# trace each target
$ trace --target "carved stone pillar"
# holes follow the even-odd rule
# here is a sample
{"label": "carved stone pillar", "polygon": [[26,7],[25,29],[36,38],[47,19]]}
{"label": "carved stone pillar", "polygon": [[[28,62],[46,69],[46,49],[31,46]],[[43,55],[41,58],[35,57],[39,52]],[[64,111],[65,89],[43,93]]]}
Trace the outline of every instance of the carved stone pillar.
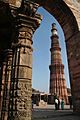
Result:
{"label": "carved stone pillar", "polygon": [[19,32],[18,41],[15,42],[17,43],[13,43],[14,55],[13,59],[12,74],[11,91],[10,95],[11,95],[10,103],[9,114],[8,120],[31,120],[32,112],[32,103],[31,99],[32,93],[32,50],[33,52],[32,45],[32,36],[35,31],[39,25],[41,20],[41,16],[39,15],[34,16],[36,17],[32,17],[22,14],[18,14],[17,19],[18,23],[17,28]]}
{"label": "carved stone pillar", "polygon": [[3,68],[1,69],[3,70],[2,75],[2,84],[1,89],[2,87],[1,96],[1,120],[7,120],[8,116],[8,112],[9,100],[10,84],[11,80],[11,72],[12,58],[12,50],[8,49],[3,52],[3,57],[4,61],[2,65]]}

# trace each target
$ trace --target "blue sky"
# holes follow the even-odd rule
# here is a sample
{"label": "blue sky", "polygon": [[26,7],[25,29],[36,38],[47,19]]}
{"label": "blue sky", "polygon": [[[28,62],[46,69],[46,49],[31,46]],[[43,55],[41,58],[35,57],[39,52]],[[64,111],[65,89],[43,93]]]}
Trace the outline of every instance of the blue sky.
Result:
{"label": "blue sky", "polygon": [[68,73],[67,60],[66,51],[64,39],[64,35],[62,30],[59,24],[54,17],[50,14],[44,9],[40,7],[38,10],[38,14],[39,12],[43,17],[43,19],[40,26],[36,31],[33,36],[33,63],[32,78],[32,87],[38,90],[46,92],[49,92],[49,88],[50,72],[49,68],[51,56],[50,55],[51,41],[50,37],[51,35],[51,31],[52,23],[56,23],[56,27],[58,31],[59,39],[60,47],[61,47],[62,63],[63,63],[65,67],[64,72],[65,72],[65,76],[67,87],[70,87],[69,82],[69,77]]}

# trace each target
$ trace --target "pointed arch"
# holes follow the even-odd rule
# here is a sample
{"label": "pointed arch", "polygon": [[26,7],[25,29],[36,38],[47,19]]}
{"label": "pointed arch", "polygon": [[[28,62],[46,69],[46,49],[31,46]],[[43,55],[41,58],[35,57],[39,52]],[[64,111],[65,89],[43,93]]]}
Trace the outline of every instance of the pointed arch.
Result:
{"label": "pointed arch", "polygon": [[75,17],[70,9],[66,4],[64,1],[60,0],[32,0],[36,2],[38,2],[42,7],[43,5],[43,9],[44,7],[50,14],[54,16],[61,26],[64,32],[65,38],[66,40],[70,38],[72,36],[73,36],[74,33],[78,32],[79,28],[78,30],[78,25]]}
{"label": "pointed arch", "polygon": [[[67,51],[67,57],[68,61],[69,69],[70,78],[71,88],[73,99],[73,106],[74,112],[80,112],[80,33],[79,29],[80,25],[79,24],[79,20],[80,12],[77,10],[76,16],[75,14],[72,13],[74,13],[66,3],[66,1],[69,2],[66,0],[65,2],[62,0],[31,0],[38,3],[46,9],[50,14],[54,16],[61,26],[63,30],[65,38],[66,45]],[[78,18],[78,20],[76,19]]]}

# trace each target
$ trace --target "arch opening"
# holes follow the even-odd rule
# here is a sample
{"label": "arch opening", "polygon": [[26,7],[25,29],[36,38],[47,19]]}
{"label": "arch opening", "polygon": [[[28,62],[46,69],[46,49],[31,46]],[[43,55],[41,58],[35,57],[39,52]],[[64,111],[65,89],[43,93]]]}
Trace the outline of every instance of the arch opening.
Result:
{"label": "arch opening", "polygon": [[64,1],[60,0],[59,1],[57,0],[53,0],[55,1],[51,0],[52,1],[47,0],[42,0],[44,1],[38,0],[38,1],[36,0],[32,0],[38,3],[46,9],[50,14],[54,16],[61,26],[64,32],[65,39],[67,51],[67,55],[69,68],[69,72],[71,87],[73,102],[73,108],[74,112],[76,112],[80,111],[80,97],[79,93],[80,91],[79,87],[80,75],[79,68],[80,70],[80,54],[79,50],[80,52],[79,45],[80,47],[79,37],[80,35],[78,23],[75,16],[74,15],[70,9]]}
{"label": "arch opening", "polygon": [[[64,38],[65,40],[63,32],[59,24],[55,18],[47,12],[44,8],[40,7],[37,12],[43,16],[43,19],[41,24],[37,31],[34,33],[33,40],[33,50],[34,48],[33,53],[33,72],[32,76],[33,74],[32,80],[33,78],[33,88],[35,88],[45,92],[49,92],[49,81],[50,77],[49,73],[50,74],[49,72],[50,58],[51,60],[50,55],[50,50],[49,50],[51,46],[51,39],[50,41],[51,33],[51,25],[54,21],[55,22],[57,27],[59,36],[59,40],[61,48],[61,51],[63,64],[65,64],[65,73],[67,85],[68,88],[70,88],[69,78],[68,67],[67,59],[66,50],[65,43]],[[44,87],[46,88],[43,87],[48,85],[48,88]],[[38,73],[36,76],[36,72]],[[40,84],[41,81],[41,86]],[[45,53],[45,57],[44,55]],[[44,72],[45,70],[45,74]],[[41,87],[42,85],[42,89]]]}
{"label": "arch opening", "polygon": [[[50,14],[54,16],[61,26],[64,32],[65,39],[67,50],[67,54],[69,67],[69,71],[70,77],[71,87],[73,99],[73,107],[75,108],[73,108],[75,112],[80,112],[80,39],[79,41],[80,37],[80,31],[79,31],[77,22],[75,17],[72,12],[69,8],[64,2],[65,1],[59,0],[53,0],[55,1],[51,0],[50,1],[48,0],[40,0],[36,1],[38,0],[32,0],[36,2],[37,2],[45,8]],[[32,42],[30,42],[30,47],[28,47],[29,50],[32,46]],[[31,81],[31,69],[30,71],[30,76],[28,76]],[[35,27],[34,25],[33,23],[33,27]],[[25,54],[25,50],[24,48],[24,52]],[[32,66],[28,67],[29,68],[32,68],[30,67]],[[20,16],[21,18],[23,17],[21,16]],[[26,31],[25,31],[25,32],[29,33]],[[32,20],[31,17],[30,19]],[[23,22],[22,20],[21,22]],[[31,22],[30,20],[29,22]],[[23,32],[22,30],[21,32]],[[22,35],[21,33],[20,35]],[[29,73],[29,69],[28,70]],[[31,82],[30,80],[29,82]],[[31,33],[30,34],[31,36]]]}

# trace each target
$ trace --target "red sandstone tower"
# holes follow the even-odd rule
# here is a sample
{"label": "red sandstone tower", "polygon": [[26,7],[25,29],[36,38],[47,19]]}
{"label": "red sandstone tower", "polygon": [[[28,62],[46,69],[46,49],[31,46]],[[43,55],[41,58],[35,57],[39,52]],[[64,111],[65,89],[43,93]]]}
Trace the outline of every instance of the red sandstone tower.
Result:
{"label": "red sandstone tower", "polygon": [[50,70],[50,94],[53,95],[55,94],[62,99],[63,98],[66,104],[68,101],[67,91],[66,82],[64,76],[64,65],[62,64],[61,53],[61,48],[60,48],[58,39],[59,39],[56,27],[56,25],[54,22],[52,25],[52,31],[51,29],[52,34],[51,39],[51,47],[50,52],[51,50],[51,65],[49,66]]}

